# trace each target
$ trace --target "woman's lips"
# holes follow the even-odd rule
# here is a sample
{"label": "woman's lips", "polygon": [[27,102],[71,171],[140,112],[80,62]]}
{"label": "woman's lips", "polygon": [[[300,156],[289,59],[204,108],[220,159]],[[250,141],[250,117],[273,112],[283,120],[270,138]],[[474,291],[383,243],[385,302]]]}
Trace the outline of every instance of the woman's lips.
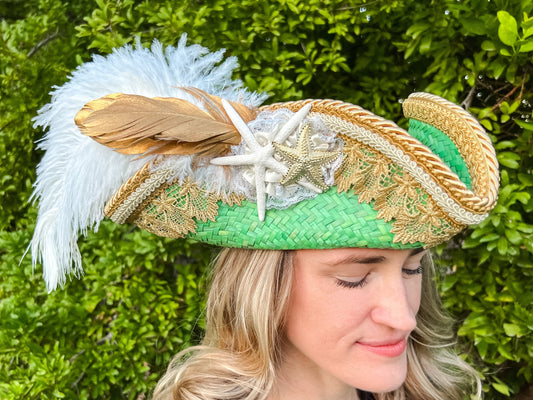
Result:
{"label": "woman's lips", "polygon": [[392,358],[397,357],[404,353],[406,346],[406,340],[404,339],[384,343],[374,344],[367,343],[357,342],[357,344],[366,350],[379,355]]}

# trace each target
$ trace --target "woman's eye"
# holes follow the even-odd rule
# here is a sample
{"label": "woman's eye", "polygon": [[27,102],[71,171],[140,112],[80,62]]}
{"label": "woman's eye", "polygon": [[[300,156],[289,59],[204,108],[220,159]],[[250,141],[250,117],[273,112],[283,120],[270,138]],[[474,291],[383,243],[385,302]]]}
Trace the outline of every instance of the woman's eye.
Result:
{"label": "woman's eye", "polygon": [[422,274],[424,269],[423,268],[422,266],[418,266],[418,267],[414,269],[410,268],[402,268],[402,272],[407,275],[417,275]]}
{"label": "woman's eye", "polygon": [[349,288],[360,288],[364,287],[367,283],[367,276],[365,276],[365,277],[359,280],[355,281],[351,281],[345,280],[338,278],[336,278],[336,281],[337,285],[342,287]]}

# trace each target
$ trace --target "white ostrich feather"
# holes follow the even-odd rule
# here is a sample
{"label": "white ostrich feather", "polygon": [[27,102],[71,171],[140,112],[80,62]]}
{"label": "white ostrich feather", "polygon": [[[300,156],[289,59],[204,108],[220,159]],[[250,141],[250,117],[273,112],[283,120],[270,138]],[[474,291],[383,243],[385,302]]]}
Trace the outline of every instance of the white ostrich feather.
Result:
{"label": "white ostrich feather", "polygon": [[[117,189],[151,158],[120,154],[81,134],[74,121],[75,114],[88,102],[112,93],[136,94],[151,97],[174,97],[194,101],[191,96],[180,90],[178,86],[192,86],[215,95],[251,106],[258,106],[266,97],[244,90],[240,81],[231,79],[232,72],[237,66],[236,58],[231,57],[222,62],[223,50],[211,53],[205,48],[198,45],[186,46],[186,35],[182,35],[177,47],[164,48],[159,42],[154,41],[150,50],[142,48],[139,42],[135,48],[126,46],[105,57],[95,56],[91,62],[82,65],[74,72],[67,83],[53,91],[51,102],[40,110],[34,125],[48,128],[48,132],[38,146],[46,152],[37,169],[37,176],[33,198],[39,201],[39,211],[35,230],[31,245],[33,264],[42,263],[44,278],[49,292],[65,282],[66,276],[73,272],[78,276],[83,273],[77,239],[80,233],[85,235],[88,229],[97,229],[104,216],[104,206]],[[182,171],[190,171],[190,157],[173,157],[176,161],[176,167]]]}

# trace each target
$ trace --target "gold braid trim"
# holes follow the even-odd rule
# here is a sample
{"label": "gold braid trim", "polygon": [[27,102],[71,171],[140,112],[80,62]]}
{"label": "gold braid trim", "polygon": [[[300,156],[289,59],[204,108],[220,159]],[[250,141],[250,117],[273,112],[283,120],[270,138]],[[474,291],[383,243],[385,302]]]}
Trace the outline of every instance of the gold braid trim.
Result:
{"label": "gold braid trim", "polygon": [[173,169],[160,169],[149,175],[143,172],[142,176],[147,178],[143,181],[140,180],[138,176],[134,176],[133,179],[135,186],[131,185],[125,188],[121,194],[125,197],[120,198],[120,202],[113,213],[108,217],[116,223],[122,224],[128,221],[138,208],[142,204],[160,187],[165,184],[170,180],[174,173]]}
{"label": "gold braid trim", "polygon": [[443,191],[459,205],[468,211],[477,214],[482,214],[493,208],[495,199],[480,196],[469,190],[463,182],[458,179],[448,166],[441,161],[439,157],[431,152],[428,148],[392,122],[375,115],[361,107],[335,100],[309,100],[280,103],[262,107],[262,110],[272,110],[283,108],[296,112],[305,105],[311,103],[312,107],[311,111],[336,117],[375,133],[410,157],[425,173],[434,178]]}
{"label": "gold braid trim", "polygon": [[413,93],[406,99],[402,105],[405,116],[427,123],[446,133],[456,146],[466,162],[472,177],[472,183],[474,190],[480,196],[487,197],[489,203],[495,202],[497,196],[498,182],[498,163],[490,139],[478,122],[467,112],[462,108],[440,97],[426,93]]}
{"label": "gold braid trim", "polygon": [[140,185],[150,177],[150,163],[147,163],[138,171],[114,193],[113,197],[109,200],[104,210],[105,215],[110,218],[116,212],[118,208]]}
{"label": "gold braid trim", "polygon": [[475,214],[468,211],[463,208],[452,199],[448,195],[435,181],[432,177],[423,170],[418,164],[403,153],[396,147],[377,134],[361,127],[352,124],[340,118],[324,114],[319,114],[324,122],[343,139],[345,143],[359,143],[367,145],[375,151],[385,156],[391,164],[399,167],[417,181],[447,215],[459,223],[469,225],[481,222],[486,216],[486,214]]}
{"label": "gold braid trim", "polygon": [[[150,163],[146,163],[141,169],[119,188],[105,207],[105,215],[117,223],[134,223],[140,227],[158,235],[175,238],[183,237],[196,230],[196,223],[193,218],[203,221],[214,220],[218,212],[218,200],[230,206],[241,205],[244,195],[232,193],[227,195],[210,192],[200,187],[189,178],[185,179],[181,184],[170,182],[166,178],[167,171],[161,170],[150,172]],[[169,176],[174,173],[170,170]],[[156,184],[150,184],[153,180]]]}

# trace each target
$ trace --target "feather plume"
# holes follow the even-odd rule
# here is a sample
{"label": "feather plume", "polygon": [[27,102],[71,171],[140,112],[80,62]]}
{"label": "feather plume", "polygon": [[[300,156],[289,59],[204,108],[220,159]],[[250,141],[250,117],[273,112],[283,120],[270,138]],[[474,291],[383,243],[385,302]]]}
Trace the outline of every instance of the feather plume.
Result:
{"label": "feather plume", "polygon": [[[198,97],[184,91],[176,86],[192,86],[213,95],[255,107],[262,103],[266,96],[246,91],[240,81],[231,79],[237,64],[235,57],[223,58],[223,51],[210,52],[204,47],[186,44],[186,35],[182,35],[178,46],[165,48],[155,40],[150,49],[145,48],[138,42],[136,48],[125,46],[115,50],[107,57],[94,56],[93,61],[81,65],[63,86],[54,88],[50,104],[43,107],[35,119],[35,124],[49,129],[45,137],[39,144],[39,148],[46,152],[38,168],[33,198],[39,202],[39,212],[31,245],[33,264],[42,263],[48,291],[64,284],[68,275],[73,272],[77,275],[82,275],[81,257],[77,244],[78,233],[86,234],[89,228],[96,230],[104,217],[104,205],[122,184],[146,163],[159,156],[153,155],[143,158],[134,155],[120,154],[82,134],[73,119],[87,102],[115,93],[127,93],[151,98],[158,97],[168,97],[186,99],[198,107],[204,107]],[[193,156],[168,156],[161,165],[176,169],[176,178],[191,176],[198,181],[220,188],[228,185],[226,176],[220,168],[211,165],[196,169],[192,169]],[[198,142],[184,142],[182,148],[190,148],[189,153],[198,152]],[[207,140],[231,141],[224,134]],[[144,145],[139,141],[136,145]]]}
{"label": "feather plume", "polygon": [[[240,135],[222,107],[221,98],[195,88],[185,88],[184,91],[190,94],[200,101],[205,108],[205,111],[185,100],[176,98],[149,98],[144,96],[115,93],[87,103],[76,115],[75,121],[81,131],[98,142],[116,150],[123,154],[145,154],[185,155],[194,154],[215,156],[227,153],[232,145],[240,144]],[[255,110],[235,102],[233,104],[249,121],[256,117]]]}

